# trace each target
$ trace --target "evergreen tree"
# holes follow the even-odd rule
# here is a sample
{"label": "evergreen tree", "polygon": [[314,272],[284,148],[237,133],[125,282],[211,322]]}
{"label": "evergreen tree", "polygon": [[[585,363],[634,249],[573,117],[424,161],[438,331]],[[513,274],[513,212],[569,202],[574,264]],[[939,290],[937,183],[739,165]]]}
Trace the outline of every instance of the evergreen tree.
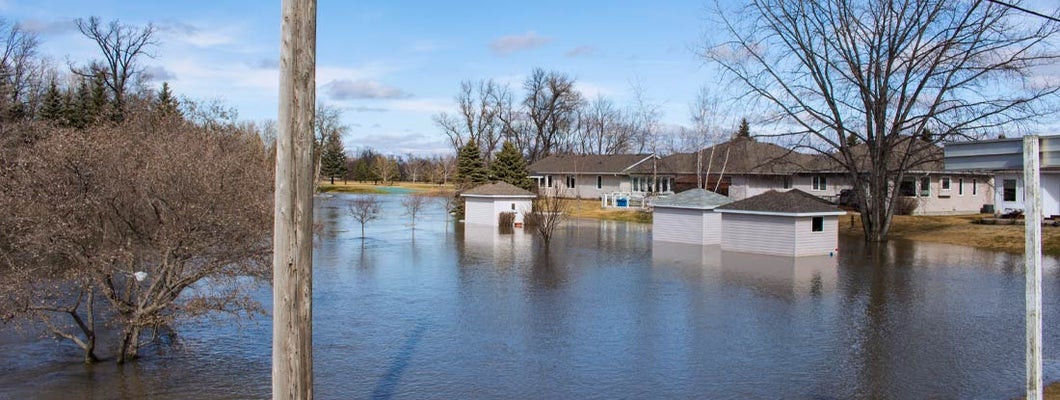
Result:
{"label": "evergreen tree", "polygon": [[99,71],[93,76],[91,84],[91,92],[90,96],[91,100],[86,105],[86,113],[89,117],[89,123],[94,123],[100,120],[108,108],[109,102],[106,90],[104,76],[105,72]]}
{"label": "evergreen tree", "polygon": [[179,108],[179,102],[173,95],[169,87],[167,82],[163,82],[154,106],[155,106],[155,112],[164,117],[177,116],[181,115]]}
{"label": "evergreen tree", "polygon": [[66,120],[70,126],[79,129],[83,129],[91,123],[92,119],[89,109],[91,102],[91,92],[86,80],[81,79],[76,91],[71,97],[65,107]]}
{"label": "evergreen tree", "polygon": [[743,138],[752,139],[749,128],[749,124],[746,118],[742,118],[739,128],[735,136],[737,138]]}
{"label": "evergreen tree", "polygon": [[484,165],[480,151],[475,141],[469,141],[466,145],[460,149],[457,159],[457,169],[456,180],[467,188],[472,187],[489,182],[488,172]]}
{"label": "evergreen tree", "polygon": [[63,124],[64,114],[64,105],[63,96],[54,80],[50,84],[48,89],[45,94],[39,114],[41,120],[57,124]]}
{"label": "evergreen tree", "polygon": [[494,160],[491,164],[491,178],[495,180],[503,181],[529,191],[533,189],[533,183],[526,168],[526,162],[520,151],[509,141],[505,141],[500,152],[496,156]]}
{"label": "evergreen tree", "polygon": [[324,146],[321,157],[321,174],[326,177],[330,178],[330,183],[334,184],[335,178],[345,178],[347,170],[346,156],[344,146],[338,135],[329,135],[328,139]]}

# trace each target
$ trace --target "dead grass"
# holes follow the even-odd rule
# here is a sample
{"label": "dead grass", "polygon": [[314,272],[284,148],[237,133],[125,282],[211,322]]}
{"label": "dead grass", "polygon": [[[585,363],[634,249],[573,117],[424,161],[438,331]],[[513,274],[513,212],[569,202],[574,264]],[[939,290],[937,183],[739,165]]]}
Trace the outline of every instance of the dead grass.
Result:
{"label": "dead grass", "polygon": [[617,209],[606,209],[602,207],[599,200],[567,200],[568,208],[571,215],[576,218],[584,218],[619,221],[642,223],[652,223],[652,214],[644,211]]}
{"label": "dead grass", "polygon": [[[984,225],[976,223],[982,218],[989,215],[972,215],[940,216],[894,216],[889,236],[891,238],[963,245],[992,250],[1016,253],[1022,253],[1024,249],[1024,225]],[[1043,255],[1060,256],[1060,228],[1043,225]],[[856,235],[863,235],[859,214],[854,213],[840,217],[840,232]]]}
{"label": "dead grass", "polygon": [[[1060,382],[1054,382],[1047,385],[1043,389],[1043,398],[1046,400],[1060,400]],[[1015,399],[1021,400],[1025,399],[1025,396],[1020,396]]]}

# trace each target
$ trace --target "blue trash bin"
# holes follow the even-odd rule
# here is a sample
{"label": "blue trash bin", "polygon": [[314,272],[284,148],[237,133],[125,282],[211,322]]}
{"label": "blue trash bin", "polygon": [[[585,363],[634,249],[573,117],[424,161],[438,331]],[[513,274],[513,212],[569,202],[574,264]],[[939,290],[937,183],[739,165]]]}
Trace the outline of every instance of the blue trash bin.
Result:
{"label": "blue trash bin", "polygon": [[619,207],[628,207],[628,199],[626,198],[618,198],[616,202],[616,206]]}

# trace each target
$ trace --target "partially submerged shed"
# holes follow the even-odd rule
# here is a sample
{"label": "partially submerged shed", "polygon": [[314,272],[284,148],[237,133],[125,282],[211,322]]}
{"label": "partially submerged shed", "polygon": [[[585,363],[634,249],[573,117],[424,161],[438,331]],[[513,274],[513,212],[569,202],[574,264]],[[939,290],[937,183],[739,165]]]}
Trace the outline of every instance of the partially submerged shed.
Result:
{"label": "partially submerged shed", "polygon": [[465,224],[499,226],[502,213],[514,213],[514,224],[522,226],[524,213],[532,210],[532,201],[537,195],[505,182],[497,182],[476,187],[461,194],[465,201]]}
{"label": "partially submerged shed", "polygon": [[829,254],[835,251],[838,243],[838,217],[846,212],[817,197],[799,190],[795,189],[782,192],[772,190],[762,194],[717,207],[716,211],[721,214],[723,234],[720,248],[729,251],[786,256],[804,256]]}
{"label": "partially submerged shed", "polygon": [[698,245],[716,245],[720,243],[722,226],[721,215],[714,212],[715,208],[731,202],[728,197],[703,189],[692,189],[676,194],[658,199],[653,204],[653,241],[691,244]]}

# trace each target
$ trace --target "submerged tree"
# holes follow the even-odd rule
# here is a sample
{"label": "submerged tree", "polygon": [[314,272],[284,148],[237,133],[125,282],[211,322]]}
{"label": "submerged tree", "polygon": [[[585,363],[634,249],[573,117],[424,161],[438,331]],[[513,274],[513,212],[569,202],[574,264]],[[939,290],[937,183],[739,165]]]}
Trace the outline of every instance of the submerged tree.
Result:
{"label": "submerged tree", "polygon": [[402,199],[401,203],[404,208],[406,213],[410,218],[411,229],[414,231],[418,214],[421,212],[426,203],[425,198],[423,195],[415,193],[410,193]]}
{"label": "submerged tree", "polygon": [[542,237],[545,248],[549,248],[556,228],[562,224],[569,216],[568,214],[569,204],[566,200],[557,196],[542,196],[540,195],[532,201],[532,210],[525,212],[524,219],[527,226],[535,230]]}
{"label": "submerged tree", "polygon": [[378,218],[381,212],[381,206],[379,200],[373,196],[363,195],[355,198],[351,201],[348,207],[349,213],[360,223],[361,229],[361,237],[364,238],[365,234],[365,225],[369,222]]}
{"label": "submerged tree", "polygon": [[[1059,24],[1049,20],[1034,20],[1017,14],[1010,8],[992,1],[905,0],[859,1],[752,0],[738,18],[719,11],[728,37],[707,46],[703,55],[744,89],[742,99],[750,104],[763,104],[800,138],[799,142],[831,161],[837,170],[844,171],[855,188],[867,241],[886,240],[900,187],[906,172],[941,158],[935,143],[982,135],[998,130],[1012,131],[1019,124],[1053,113],[1059,86],[1057,80],[1032,78],[1037,67],[1054,64],[1060,57],[1054,45]],[[927,129],[934,133],[927,141],[910,139]]]}
{"label": "submerged tree", "polygon": [[[271,179],[266,173],[268,160],[258,137],[234,128],[214,135],[182,120],[165,121],[130,112],[122,125],[98,124],[79,131],[31,125],[3,125],[0,156],[0,168],[0,255],[0,294],[0,317],[18,322],[38,321],[51,333],[81,347],[86,363],[98,360],[98,340],[113,340],[117,362],[135,359],[142,347],[171,331],[176,320],[215,312],[258,313],[264,310],[248,292],[258,284],[264,284],[271,275],[269,232],[272,224]],[[37,141],[7,140],[42,131]]]}

